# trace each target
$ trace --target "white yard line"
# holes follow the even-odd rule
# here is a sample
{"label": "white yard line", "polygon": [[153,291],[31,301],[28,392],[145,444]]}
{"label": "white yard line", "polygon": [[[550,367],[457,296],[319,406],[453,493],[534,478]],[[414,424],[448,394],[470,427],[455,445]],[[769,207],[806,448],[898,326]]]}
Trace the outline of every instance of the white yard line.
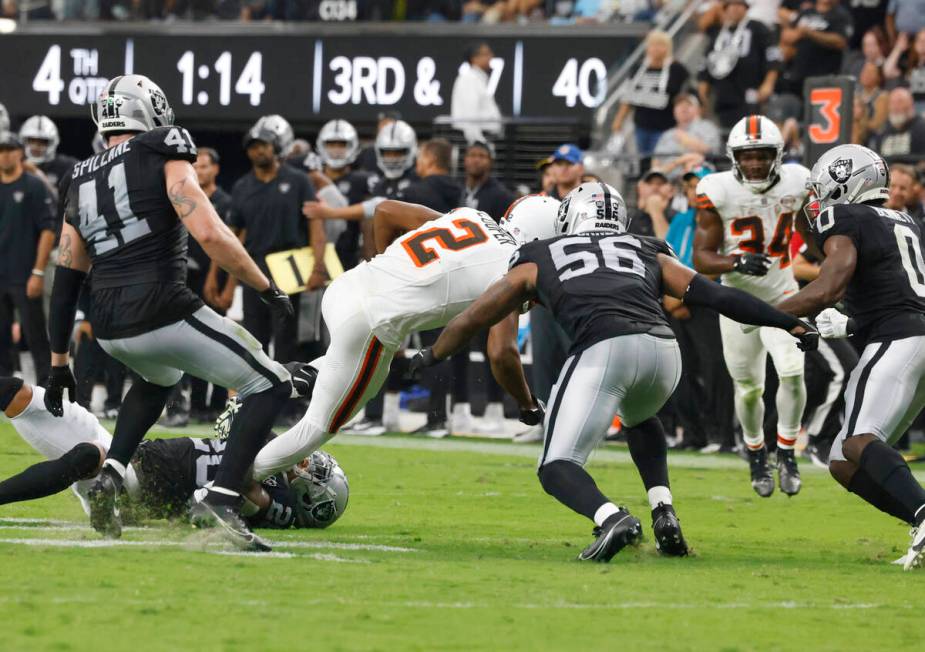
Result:
{"label": "white yard line", "polygon": [[[84,548],[141,547],[184,547],[193,550],[199,549],[208,552],[236,552],[232,551],[211,550],[195,540],[166,540],[160,539],[136,541],[103,539],[64,539],[27,537],[25,538],[0,538],[0,544],[35,546]],[[402,553],[418,552],[418,549],[385,545],[316,541],[267,541],[272,547],[286,549],[310,549]],[[323,560],[326,555],[319,554],[315,555],[300,555]],[[285,553],[291,556],[298,556],[291,553]]]}

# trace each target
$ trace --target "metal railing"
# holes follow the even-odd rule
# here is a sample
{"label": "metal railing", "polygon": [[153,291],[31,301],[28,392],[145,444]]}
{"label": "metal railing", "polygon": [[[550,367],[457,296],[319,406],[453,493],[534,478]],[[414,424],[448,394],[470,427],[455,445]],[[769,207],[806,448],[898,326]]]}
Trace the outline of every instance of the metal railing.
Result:
{"label": "metal railing", "polygon": [[[595,148],[602,148],[611,134],[611,122],[622,98],[620,90],[624,82],[642,61],[645,53],[645,43],[643,40],[633,52],[617,69],[613,74],[608,75],[606,96],[604,100],[595,112],[592,125],[592,141]],[[669,23],[663,29],[674,39],[688,23],[700,5],[701,0],[687,0],[686,4],[682,10],[669,19]]]}

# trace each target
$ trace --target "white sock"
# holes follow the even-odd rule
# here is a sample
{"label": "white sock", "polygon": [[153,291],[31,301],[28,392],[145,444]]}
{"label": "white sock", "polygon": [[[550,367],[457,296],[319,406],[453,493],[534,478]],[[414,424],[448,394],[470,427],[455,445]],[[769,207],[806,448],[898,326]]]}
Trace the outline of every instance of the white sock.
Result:
{"label": "white sock", "polygon": [[749,450],[759,450],[764,447],[764,435],[762,434],[755,435],[753,436],[743,432],[743,438],[745,442],[746,446]]}
{"label": "white sock", "polygon": [[120,462],[111,458],[107,458],[104,462],[103,466],[108,466],[119,475],[119,477],[124,479],[126,473],[126,469],[124,465]]}
{"label": "white sock", "polygon": [[222,487],[214,485],[209,487],[209,491],[226,495],[236,497],[240,495],[238,492]]}
{"label": "white sock", "polygon": [[672,495],[669,488],[665,486],[656,486],[649,489],[647,493],[650,506],[653,510],[661,503],[668,505],[672,505]]}
{"label": "white sock", "polygon": [[504,408],[502,403],[498,402],[487,403],[484,417],[485,419],[494,420],[503,420],[504,416]]}
{"label": "white sock", "polygon": [[595,513],[593,520],[597,526],[602,526],[605,520],[613,514],[617,513],[619,509],[617,506],[610,502],[608,502],[599,507]]}
{"label": "white sock", "polygon": [[396,392],[386,392],[383,399],[383,425],[389,426],[397,429],[400,419],[400,394]]}

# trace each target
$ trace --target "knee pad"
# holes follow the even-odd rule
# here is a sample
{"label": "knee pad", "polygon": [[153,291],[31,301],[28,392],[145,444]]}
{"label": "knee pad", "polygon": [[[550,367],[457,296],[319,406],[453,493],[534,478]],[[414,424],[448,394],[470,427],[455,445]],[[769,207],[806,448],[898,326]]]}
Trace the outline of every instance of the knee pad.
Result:
{"label": "knee pad", "polygon": [[5,411],[25,383],[22,379],[14,377],[0,377],[0,412]]}
{"label": "knee pad", "polygon": [[102,457],[101,450],[93,443],[83,442],[75,446],[61,457],[61,460],[66,462],[74,469],[78,479],[86,479],[94,477],[97,473],[102,461]]}
{"label": "knee pad", "polygon": [[753,381],[742,381],[736,380],[734,383],[736,395],[743,401],[750,402],[761,401],[764,390],[763,384],[756,383]]}

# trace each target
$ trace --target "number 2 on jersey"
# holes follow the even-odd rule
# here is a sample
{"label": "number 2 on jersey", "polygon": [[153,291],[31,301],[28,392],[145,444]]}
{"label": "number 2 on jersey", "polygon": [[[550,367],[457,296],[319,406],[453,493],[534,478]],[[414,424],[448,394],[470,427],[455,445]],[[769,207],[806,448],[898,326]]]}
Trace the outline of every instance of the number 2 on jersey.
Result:
{"label": "number 2 on jersey", "polygon": [[486,242],[489,236],[479,224],[467,219],[453,220],[453,226],[465,231],[465,235],[456,235],[450,229],[443,227],[436,227],[415,233],[403,241],[402,245],[415,265],[420,268],[425,266],[440,258],[434,246],[452,251],[459,251]]}

